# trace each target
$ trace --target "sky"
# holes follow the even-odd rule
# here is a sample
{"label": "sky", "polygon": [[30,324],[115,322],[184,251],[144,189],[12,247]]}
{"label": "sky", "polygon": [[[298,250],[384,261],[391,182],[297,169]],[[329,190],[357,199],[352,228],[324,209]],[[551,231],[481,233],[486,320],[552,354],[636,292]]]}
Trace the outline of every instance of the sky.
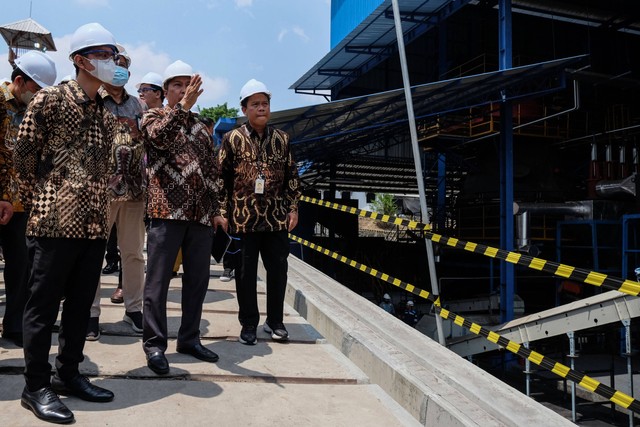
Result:
{"label": "sky", "polygon": [[[124,46],[132,59],[130,80],[126,87],[129,93],[136,94],[135,84],[148,72],[153,71],[161,74],[169,64],[179,59],[191,65],[195,71],[203,76],[203,93],[193,109],[211,107],[227,102],[229,107],[239,107],[239,94],[241,88],[251,77],[264,82],[272,94],[272,112],[326,102],[323,97],[299,94],[288,88],[330,51],[330,0],[14,0],[2,8],[0,26],[30,17],[51,32],[58,51],[47,52],[56,63],[58,79],[74,73],[72,62],[68,59],[70,38],[74,31],[83,24],[97,22],[113,33],[118,43]],[[6,42],[0,37],[0,78],[9,78],[12,68],[7,60],[8,50]]]}

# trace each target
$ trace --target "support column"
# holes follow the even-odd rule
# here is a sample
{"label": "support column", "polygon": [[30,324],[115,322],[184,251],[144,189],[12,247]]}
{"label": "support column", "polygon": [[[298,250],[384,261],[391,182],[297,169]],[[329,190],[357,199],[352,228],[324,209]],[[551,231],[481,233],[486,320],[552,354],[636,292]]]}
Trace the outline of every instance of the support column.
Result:
{"label": "support column", "polygon": [[[503,92],[503,101],[500,108],[500,216],[500,247],[511,252],[514,248],[513,188],[513,129],[512,106],[511,102],[506,100],[507,94]],[[512,33],[511,0],[499,0],[499,50],[500,70],[512,68]],[[506,322],[514,318],[513,303],[514,305],[515,270],[513,264],[502,261],[500,265],[501,321]]]}
{"label": "support column", "polygon": [[[569,340],[569,349],[570,351],[568,356],[570,359],[570,366],[572,370],[575,370],[575,360],[577,357],[575,350],[575,334],[576,333],[572,332],[567,333]],[[571,393],[572,415],[572,422],[576,423],[576,383],[573,381],[571,381]]]}
{"label": "support column", "polygon": [[[632,356],[631,333],[631,323],[630,319],[623,319],[622,322],[625,332],[625,354],[627,365],[627,370],[628,380],[630,385],[629,396],[634,397],[633,371],[632,362]],[[629,426],[634,427],[634,412],[628,408]]]}
{"label": "support column", "polygon": [[[404,38],[401,24],[398,0],[392,0],[392,4],[395,27],[402,73],[405,97],[407,106],[408,119],[410,130],[414,161],[418,188],[420,197],[421,215],[422,222],[427,224],[430,222],[427,207],[422,165],[417,135],[410,84],[404,44]],[[439,295],[432,241],[428,239],[425,239],[428,267],[430,278],[431,288],[431,292],[436,299]],[[438,314],[438,309],[435,317],[439,343],[444,346],[445,342],[442,325],[442,319]]]}
{"label": "support column", "polygon": [[437,195],[436,217],[437,231],[442,233],[445,229],[446,217],[446,153],[440,153],[437,155],[438,169],[438,181],[437,186],[438,190]]}

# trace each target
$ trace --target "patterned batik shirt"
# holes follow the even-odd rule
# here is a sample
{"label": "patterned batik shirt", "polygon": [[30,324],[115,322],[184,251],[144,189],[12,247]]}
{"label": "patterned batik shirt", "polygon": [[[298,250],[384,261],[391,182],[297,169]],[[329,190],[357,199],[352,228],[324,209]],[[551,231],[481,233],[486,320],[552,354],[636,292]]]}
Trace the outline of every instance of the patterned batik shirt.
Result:
{"label": "patterned batik shirt", "polygon": [[136,97],[131,96],[124,90],[121,104],[117,103],[102,86],[98,92],[103,99],[105,107],[115,116],[121,126],[124,126],[126,133],[119,133],[113,144],[111,155],[111,162],[114,166],[108,185],[109,190],[113,201],[144,201],[146,197],[146,174],[144,160],[145,149],[142,135],[139,128],[139,124],[143,114],[148,108]]}
{"label": "patterned batik shirt", "polygon": [[10,200],[9,192],[11,177],[10,173],[13,168],[13,151],[8,149],[4,140],[9,122],[7,111],[8,107],[6,97],[3,92],[0,92],[0,172],[0,200]]}
{"label": "patterned batik shirt", "polygon": [[114,117],[104,106],[102,99],[98,94],[94,102],[90,99],[76,81],[72,80],[65,84],[40,90],[30,103],[19,130],[14,152],[14,162],[20,190],[20,197],[30,214],[27,226],[27,236],[41,237],[106,239],[108,235],[109,205],[110,201],[107,190],[107,183],[111,168],[109,161],[112,143],[116,136],[118,124]]}
{"label": "patterned batik shirt", "polygon": [[13,151],[18,132],[19,126],[26,110],[26,106],[18,102],[10,91],[8,82],[3,82],[0,86],[0,187],[2,191],[0,195],[2,200],[9,201],[13,204],[14,212],[23,212],[24,208],[19,198],[18,186],[13,165]]}
{"label": "patterned batik shirt", "polygon": [[[287,213],[297,212],[298,200],[300,196],[298,170],[290,149],[289,134],[269,126],[265,130],[262,138],[247,124],[228,132],[224,135],[219,153],[220,173],[223,189],[221,199],[221,205],[228,214],[226,215],[230,222],[231,231],[238,233],[287,230]],[[264,180],[264,194],[256,194],[256,179],[261,176]]]}
{"label": "patterned batik shirt", "polygon": [[214,145],[205,125],[193,113],[184,110],[179,104],[172,108],[168,106],[151,109],[144,114],[141,127],[147,151],[148,196],[147,203],[147,217],[154,218],[193,221],[212,226],[214,216],[220,215],[217,184],[217,163],[214,157]]}

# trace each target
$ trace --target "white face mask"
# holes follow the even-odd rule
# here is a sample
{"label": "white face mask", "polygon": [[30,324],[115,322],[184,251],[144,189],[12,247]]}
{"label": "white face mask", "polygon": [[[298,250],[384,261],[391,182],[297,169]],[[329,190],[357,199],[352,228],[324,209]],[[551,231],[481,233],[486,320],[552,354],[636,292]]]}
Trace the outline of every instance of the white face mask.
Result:
{"label": "white face mask", "polygon": [[112,83],[116,70],[116,62],[112,59],[99,60],[95,59],[88,59],[94,68],[94,70],[88,72],[99,80],[105,83]]}

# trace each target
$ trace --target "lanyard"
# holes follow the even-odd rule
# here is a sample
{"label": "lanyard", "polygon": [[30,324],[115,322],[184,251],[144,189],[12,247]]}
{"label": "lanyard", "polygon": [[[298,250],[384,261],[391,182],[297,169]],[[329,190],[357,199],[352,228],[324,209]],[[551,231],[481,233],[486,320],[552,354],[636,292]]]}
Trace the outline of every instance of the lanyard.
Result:
{"label": "lanyard", "polygon": [[[263,164],[262,159],[266,152],[266,148],[268,144],[268,139],[267,135],[264,135],[263,140],[258,142],[257,144],[252,144],[252,145],[256,159],[256,167],[258,171],[258,177],[264,178],[263,169]],[[251,138],[251,139],[253,143],[253,138]]]}

